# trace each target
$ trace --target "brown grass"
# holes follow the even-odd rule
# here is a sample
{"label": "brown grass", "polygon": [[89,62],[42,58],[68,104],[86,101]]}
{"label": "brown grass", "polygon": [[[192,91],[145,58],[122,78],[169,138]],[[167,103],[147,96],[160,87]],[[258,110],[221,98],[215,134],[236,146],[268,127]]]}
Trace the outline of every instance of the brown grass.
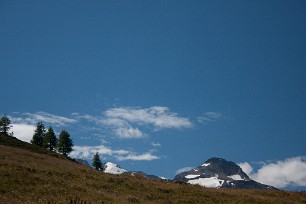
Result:
{"label": "brown grass", "polygon": [[8,146],[0,144],[0,203],[106,203],[192,203],[279,203],[306,203],[306,197],[305,193],[279,191],[271,190],[216,189],[207,189],[199,186],[195,186],[171,183],[172,182],[152,180],[140,177],[135,177],[128,175],[113,175],[103,173],[82,165],[60,156],[38,152],[34,150]]}

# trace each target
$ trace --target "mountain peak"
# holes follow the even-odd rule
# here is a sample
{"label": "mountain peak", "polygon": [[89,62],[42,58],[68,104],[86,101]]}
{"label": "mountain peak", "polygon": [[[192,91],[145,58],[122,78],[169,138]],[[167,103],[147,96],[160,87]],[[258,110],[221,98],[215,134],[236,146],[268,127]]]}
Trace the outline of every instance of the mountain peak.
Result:
{"label": "mountain peak", "polygon": [[235,163],[231,161],[228,161],[222,158],[213,157],[213,158],[208,159],[205,163],[195,169],[199,171],[203,171],[207,176],[213,176],[218,175],[218,178],[226,180],[230,178],[230,179],[235,180],[250,180],[250,179],[246,173],[244,173],[242,169]]}
{"label": "mountain peak", "polygon": [[273,187],[261,184],[255,181],[251,180],[247,174],[235,163],[231,161],[228,161],[222,158],[213,157],[209,159],[201,165],[187,172],[181,173],[175,176],[174,180],[188,183],[193,184],[197,184],[205,187],[216,188],[255,188],[262,189],[273,188]]}

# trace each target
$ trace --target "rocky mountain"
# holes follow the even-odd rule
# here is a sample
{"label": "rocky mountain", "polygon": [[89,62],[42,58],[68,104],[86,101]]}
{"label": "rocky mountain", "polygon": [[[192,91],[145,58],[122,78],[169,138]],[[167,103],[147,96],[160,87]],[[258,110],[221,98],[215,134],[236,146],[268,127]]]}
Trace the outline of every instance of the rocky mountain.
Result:
{"label": "rocky mountain", "polygon": [[235,163],[221,158],[211,158],[201,165],[187,172],[181,173],[175,176],[174,181],[179,182],[183,182],[191,184],[196,184],[200,185],[204,187],[213,188],[232,188],[267,189],[275,189],[274,187],[262,184],[250,179],[248,175]]}

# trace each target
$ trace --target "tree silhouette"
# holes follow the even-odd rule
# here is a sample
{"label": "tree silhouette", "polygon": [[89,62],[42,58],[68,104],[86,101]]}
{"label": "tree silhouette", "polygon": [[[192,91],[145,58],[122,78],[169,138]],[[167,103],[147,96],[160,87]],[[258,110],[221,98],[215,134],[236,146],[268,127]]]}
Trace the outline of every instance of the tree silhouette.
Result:
{"label": "tree silhouette", "polygon": [[5,133],[3,134],[9,135],[8,132],[10,130],[11,126],[11,124],[10,126],[11,122],[10,120],[6,115],[6,114],[0,118],[0,132]]}
{"label": "tree silhouette", "polygon": [[45,127],[43,123],[44,122],[38,122],[37,125],[37,127],[33,135],[31,142],[33,144],[35,144],[39,146],[43,146],[43,142],[45,135],[46,132]]}
{"label": "tree silhouette", "polygon": [[53,151],[55,148],[57,143],[57,139],[53,129],[54,128],[50,127],[45,135],[43,142],[43,147],[49,149],[51,151]]}
{"label": "tree silhouette", "polygon": [[102,163],[99,156],[99,153],[98,152],[94,155],[93,160],[93,164],[92,162],[93,168],[94,166],[96,170],[103,170]]}
{"label": "tree silhouette", "polygon": [[59,139],[57,145],[58,151],[64,155],[65,156],[66,156],[72,151],[73,143],[70,137],[70,135],[66,130],[62,130],[59,136]]}

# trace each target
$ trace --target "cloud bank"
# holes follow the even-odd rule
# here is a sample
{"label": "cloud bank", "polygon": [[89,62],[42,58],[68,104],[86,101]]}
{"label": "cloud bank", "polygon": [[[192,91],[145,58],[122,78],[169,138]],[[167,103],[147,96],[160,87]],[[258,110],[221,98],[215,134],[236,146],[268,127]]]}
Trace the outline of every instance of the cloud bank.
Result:
{"label": "cloud bank", "polygon": [[261,168],[254,172],[250,164],[246,162],[239,164],[242,169],[254,180],[264,184],[271,185],[278,188],[284,188],[290,186],[306,186],[306,157],[299,156],[301,157],[296,157],[290,158],[272,163],[264,164]]}

